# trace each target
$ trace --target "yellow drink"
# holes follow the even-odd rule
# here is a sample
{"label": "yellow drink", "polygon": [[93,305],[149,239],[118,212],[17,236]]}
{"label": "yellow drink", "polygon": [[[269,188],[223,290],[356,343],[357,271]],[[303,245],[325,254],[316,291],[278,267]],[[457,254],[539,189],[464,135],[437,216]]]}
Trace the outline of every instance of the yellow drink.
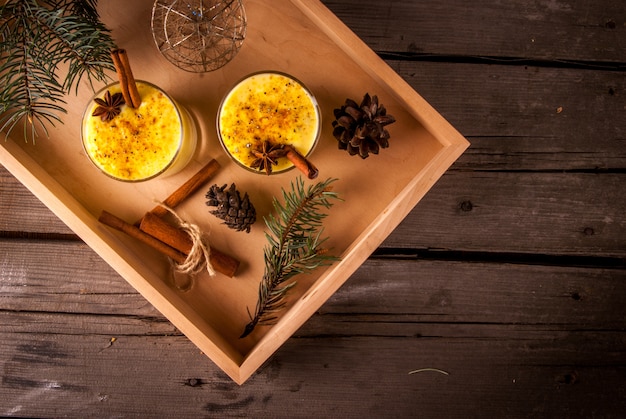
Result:
{"label": "yellow drink", "polygon": [[[124,181],[143,181],[160,176],[168,176],[181,170],[190,160],[195,149],[197,139],[195,125],[188,113],[159,88],[147,82],[138,81],[137,85],[142,101],[137,110],[124,104],[120,108],[120,113],[109,120],[104,121],[98,116],[93,116],[94,111],[99,105],[92,99],[86,109],[82,124],[82,138],[84,149],[92,162],[104,173],[116,179]],[[106,90],[112,95],[122,91],[118,82],[103,88],[94,98],[103,98]]]}
{"label": "yellow drink", "polygon": [[[285,74],[274,72],[264,72],[251,75],[238,83],[226,96],[219,109],[217,121],[219,139],[227,152],[239,164],[249,169],[255,159],[252,151],[260,148],[264,140],[274,144],[289,144],[304,156],[310,154],[317,142],[320,133],[321,117],[317,103],[314,97],[300,82]],[[280,158],[277,165],[273,167],[273,174],[293,168],[293,164],[287,158]]]}

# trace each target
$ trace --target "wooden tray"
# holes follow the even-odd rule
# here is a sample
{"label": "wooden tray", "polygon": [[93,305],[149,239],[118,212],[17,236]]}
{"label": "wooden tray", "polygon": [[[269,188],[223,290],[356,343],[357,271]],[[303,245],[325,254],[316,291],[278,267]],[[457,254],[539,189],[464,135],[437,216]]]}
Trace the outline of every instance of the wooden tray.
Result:
{"label": "wooden tray", "polygon": [[[51,129],[51,139],[39,138],[35,144],[27,143],[17,134],[0,144],[0,162],[236,382],[240,384],[251,376],[349,277],[380,244],[469,145],[455,129],[324,6],[315,0],[244,1],[249,24],[246,41],[235,59],[218,71],[202,74],[182,72],[163,58],[154,46],[150,31],[152,0],[133,1],[117,0],[101,2],[101,15],[120,47],[127,48],[136,77],[159,85],[190,110],[199,124],[202,142],[190,167],[173,177],[136,184],[119,183],[100,174],[85,157],[80,144],[80,118],[92,91],[86,83],[80,87],[78,94],[69,96],[63,124]],[[263,269],[264,224],[261,218],[272,212],[271,200],[300,175],[296,170],[269,177],[245,171],[229,160],[218,143],[215,127],[216,110],[224,94],[241,77],[258,70],[279,70],[297,77],[311,89],[320,103],[324,124],[321,140],[311,159],[320,169],[319,179],[338,178],[334,190],[345,200],[334,205],[325,222],[325,233],[340,262],[299,277],[297,286],[291,292],[288,306],[275,326],[259,326],[248,338],[238,338],[249,319],[247,309],[254,310]],[[181,292],[171,285],[169,265],[165,258],[138,242],[99,223],[97,219],[103,209],[132,222],[154,206],[154,199],[164,199],[213,157],[223,166],[212,182],[220,185],[235,182],[239,190],[248,191],[260,217],[249,235],[229,229],[207,211],[204,196],[210,184],[176,208],[180,216],[205,228],[216,247],[244,262],[236,278],[202,276],[190,292]],[[365,160],[338,150],[332,131],[333,110],[348,97],[360,101],[365,92],[376,95],[398,121],[389,127],[391,147]]]}

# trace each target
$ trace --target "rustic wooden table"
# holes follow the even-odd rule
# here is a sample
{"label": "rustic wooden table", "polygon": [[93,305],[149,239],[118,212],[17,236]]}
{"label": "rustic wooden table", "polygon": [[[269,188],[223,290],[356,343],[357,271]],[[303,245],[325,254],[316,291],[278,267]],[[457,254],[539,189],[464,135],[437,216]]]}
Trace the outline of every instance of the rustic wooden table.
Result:
{"label": "rustic wooden table", "polygon": [[323,0],[326,5],[471,141],[471,146],[365,264],[348,281],[243,387],[234,383],[1,166],[0,175],[0,416],[57,417],[438,417],[620,417],[626,410],[626,173],[626,10],[623,1],[423,1]]}

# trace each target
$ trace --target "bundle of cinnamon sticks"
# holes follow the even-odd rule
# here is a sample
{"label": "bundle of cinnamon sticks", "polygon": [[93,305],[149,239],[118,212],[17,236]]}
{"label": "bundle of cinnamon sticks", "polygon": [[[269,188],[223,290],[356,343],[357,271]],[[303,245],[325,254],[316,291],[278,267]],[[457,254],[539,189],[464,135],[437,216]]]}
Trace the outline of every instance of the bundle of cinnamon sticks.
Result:
{"label": "bundle of cinnamon sticks", "polygon": [[[168,257],[180,265],[185,262],[193,245],[192,239],[186,232],[171,224],[162,217],[168,212],[163,206],[157,206],[143,216],[141,220],[134,224],[130,224],[118,217],[104,210],[99,218],[101,223],[120,231],[144,243]],[[173,208],[179,204],[206,182],[211,179],[220,167],[216,160],[212,160],[168,197],[164,202],[167,207]],[[240,264],[238,260],[226,254],[211,246],[209,261],[214,270],[232,278],[236,273]]]}

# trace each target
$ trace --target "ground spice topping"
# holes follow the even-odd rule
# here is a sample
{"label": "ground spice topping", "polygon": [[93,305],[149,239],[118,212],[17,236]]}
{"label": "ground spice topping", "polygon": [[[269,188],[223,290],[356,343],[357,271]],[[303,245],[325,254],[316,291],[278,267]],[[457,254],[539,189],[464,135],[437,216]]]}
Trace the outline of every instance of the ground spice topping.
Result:
{"label": "ground spice topping", "polygon": [[[259,157],[254,152],[263,149],[263,145],[266,141],[276,146],[289,144],[303,155],[307,155],[315,143],[319,130],[319,116],[315,100],[305,88],[295,80],[285,75],[277,73],[261,73],[253,75],[239,83],[227,96],[222,105],[218,120],[218,125],[223,145],[235,160],[247,167],[254,167]],[[272,168],[275,172],[294,166],[289,159],[278,159],[277,165]]]}
{"label": "ground spice topping", "polygon": [[[181,145],[182,129],[181,118],[172,101],[162,92],[150,84],[138,82],[138,89],[142,99],[141,105],[135,109],[128,106],[122,106],[120,112],[112,119],[103,119],[96,116],[86,117],[83,129],[83,140],[85,149],[94,163],[104,172],[116,178],[131,181],[146,179],[154,176],[165,170],[175,158]],[[120,91],[119,84],[109,87],[110,95],[114,98]],[[92,115],[94,110],[90,109],[87,115]],[[94,107],[100,106],[95,102]]]}

